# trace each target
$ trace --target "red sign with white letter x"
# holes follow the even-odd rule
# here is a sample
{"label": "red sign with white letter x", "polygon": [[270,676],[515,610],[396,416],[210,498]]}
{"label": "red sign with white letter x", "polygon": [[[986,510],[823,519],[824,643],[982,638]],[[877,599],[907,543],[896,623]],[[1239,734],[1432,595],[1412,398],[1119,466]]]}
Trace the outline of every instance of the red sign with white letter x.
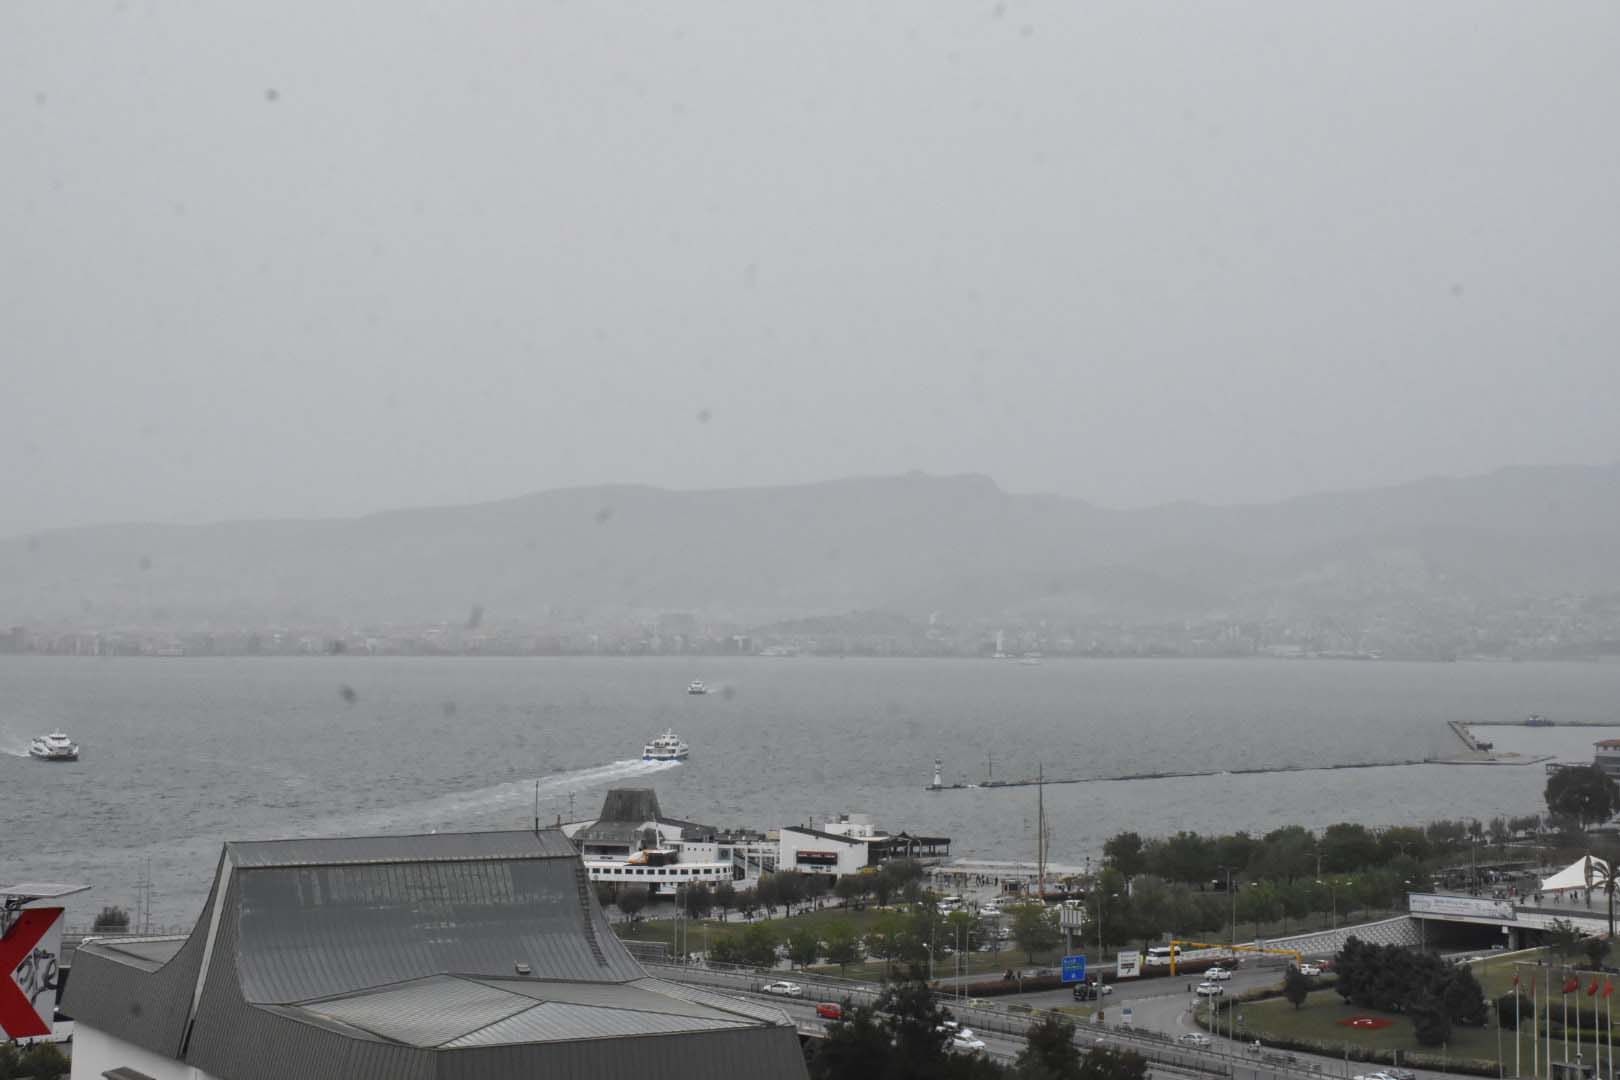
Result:
{"label": "red sign with white letter x", "polygon": [[23,909],[0,943],[0,1016],[0,1033],[12,1039],[51,1035],[57,994],[63,908]]}

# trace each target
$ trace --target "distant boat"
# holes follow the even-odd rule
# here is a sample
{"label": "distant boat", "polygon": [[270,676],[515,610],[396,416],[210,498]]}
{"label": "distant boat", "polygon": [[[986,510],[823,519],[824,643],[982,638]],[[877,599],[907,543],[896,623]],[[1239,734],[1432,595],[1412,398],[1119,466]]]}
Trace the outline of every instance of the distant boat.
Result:
{"label": "distant boat", "polygon": [[1549,727],[1554,726],[1554,722],[1542,715],[1538,714],[1531,714],[1524,723],[1524,726],[1531,727]]}
{"label": "distant boat", "polygon": [[666,729],[665,733],[657,737],[645,745],[642,760],[646,762],[683,761],[689,756],[689,746],[674,733],[672,729]]}
{"label": "distant boat", "polygon": [[79,759],[79,747],[64,733],[58,731],[36,737],[30,744],[29,755],[38,760],[57,762],[73,762]]}
{"label": "distant boat", "polygon": [[707,695],[709,691],[705,684],[699,680],[694,680],[688,684],[687,693],[690,695]]}

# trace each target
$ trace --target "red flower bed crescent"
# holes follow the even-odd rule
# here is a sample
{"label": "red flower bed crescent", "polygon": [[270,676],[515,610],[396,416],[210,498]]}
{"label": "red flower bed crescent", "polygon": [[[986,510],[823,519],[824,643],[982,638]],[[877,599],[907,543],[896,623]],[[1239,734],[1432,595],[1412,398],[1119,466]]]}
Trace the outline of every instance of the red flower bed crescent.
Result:
{"label": "red flower bed crescent", "polygon": [[1379,1029],[1388,1027],[1393,1025],[1394,1021],[1388,1018],[1365,1016],[1356,1016],[1336,1021],[1342,1026],[1361,1029]]}

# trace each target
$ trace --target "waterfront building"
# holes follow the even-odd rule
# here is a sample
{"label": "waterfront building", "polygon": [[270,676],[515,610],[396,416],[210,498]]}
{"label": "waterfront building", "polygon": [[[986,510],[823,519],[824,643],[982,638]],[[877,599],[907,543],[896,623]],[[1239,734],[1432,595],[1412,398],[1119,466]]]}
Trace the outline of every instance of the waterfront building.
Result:
{"label": "waterfront building", "polygon": [[841,814],[834,820],[825,822],[818,828],[811,825],[784,826],[779,832],[777,864],[781,869],[838,876],[860,872],[894,858],[907,858],[931,860],[949,855],[949,837],[914,836],[904,832],[892,835],[876,828],[869,816],[862,814]]}
{"label": "waterfront building", "polygon": [[500,1080],[542,1076],[638,1080],[648,1077],[806,1077],[795,1025],[774,1007],[650,977],[612,933],[572,844],[557,830],[226,843],[204,911],[189,936],[87,939],[77,950],[62,1008],[76,1019],[72,1080],[285,1080]]}
{"label": "waterfront building", "polygon": [[1594,764],[1610,777],[1614,779],[1620,780],[1620,739],[1611,738],[1597,741],[1594,745]]}

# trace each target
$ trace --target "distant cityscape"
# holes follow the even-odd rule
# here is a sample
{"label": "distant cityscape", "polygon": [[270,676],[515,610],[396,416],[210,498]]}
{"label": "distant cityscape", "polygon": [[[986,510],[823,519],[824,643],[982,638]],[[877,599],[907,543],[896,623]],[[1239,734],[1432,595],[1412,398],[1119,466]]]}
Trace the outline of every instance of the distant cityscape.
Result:
{"label": "distant cityscape", "polygon": [[480,608],[463,621],[346,626],[329,623],[201,628],[14,625],[0,632],[0,654],[103,656],[479,655],[500,656],[833,656],[972,658],[1036,661],[1052,658],[1179,657],[1428,661],[1620,658],[1620,596],[1561,597],[1494,612],[1414,610],[1397,614],[1381,612],[1355,622],[1344,617],[1194,618],[1179,621],[1066,623],[1021,619],[955,621],[941,613],[920,617],[875,611],[815,617],[751,626],[697,613],[665,612],[501,622],[485,619]]}

